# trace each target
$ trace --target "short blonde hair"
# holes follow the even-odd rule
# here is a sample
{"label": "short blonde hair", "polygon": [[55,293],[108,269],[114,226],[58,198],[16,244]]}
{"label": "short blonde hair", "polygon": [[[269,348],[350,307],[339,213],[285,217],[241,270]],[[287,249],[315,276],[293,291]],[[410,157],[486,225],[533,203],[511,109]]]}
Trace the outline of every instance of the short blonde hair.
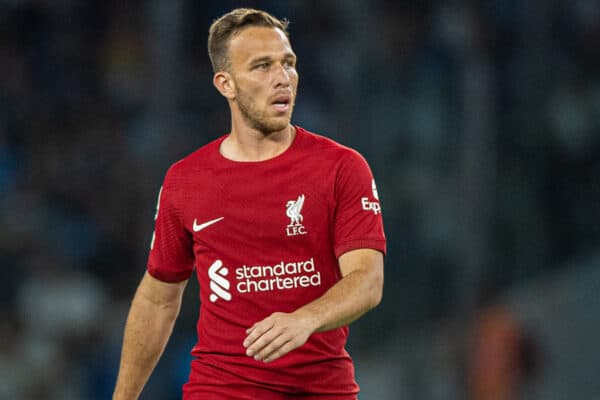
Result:
{"label": "short blonde hair", "polygon": [[250,8],[237,8],[215,20],[211,25],[209,30],[208,45],[208,51],[213,70],[214,72],[223,71],[228,71],[230,67],[230,61],[228,53],[230,39],[247,27],[253,26],[270,27],[279,29],[287,35],[289,39],[289,34],[287,30],[289,22],[287,19],[281,20],[264,11]]}

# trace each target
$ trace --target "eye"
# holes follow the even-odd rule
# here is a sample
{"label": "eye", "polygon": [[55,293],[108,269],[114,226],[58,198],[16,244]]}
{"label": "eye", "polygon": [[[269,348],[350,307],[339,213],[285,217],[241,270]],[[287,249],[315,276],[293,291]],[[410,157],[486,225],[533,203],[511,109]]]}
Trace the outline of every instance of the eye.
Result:
{"label": "eye", "polygon": [[268,68],[269,67],[269,63],[265,62],[257,64],[254,67],[254,69],[263,69],[263,70]]}
{"label": "eye", "polygon": [[290,59],[289,60],[285,60],[283,61],[283,65],[287,68],[295,68],[295,61]]}

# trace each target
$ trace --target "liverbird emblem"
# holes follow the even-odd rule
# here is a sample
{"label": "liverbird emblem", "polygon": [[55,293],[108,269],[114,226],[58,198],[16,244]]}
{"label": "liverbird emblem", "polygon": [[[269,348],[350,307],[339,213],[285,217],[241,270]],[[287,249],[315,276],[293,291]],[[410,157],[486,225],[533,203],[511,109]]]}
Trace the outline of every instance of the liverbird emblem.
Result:
{"label": "liverbird emblem", "polygon": [[301,213],[305,198],[304,194],[299,195],[297,200],[291,200],[287,202],[286,207],[286,214],[290,219],[290,223],[287,227],[287,236],[293,236],[301,234],[306,234],[306,231],[303,225],[302,226],[303,217]]}
{"label": "liverbird emblem", "polygon": [[300,225],[303,219],[301,212],[303,205],[305,197],[302,193],[296,201],[291,200],[287,202],[286,208],[287,206],[286,214],[291,220],[290,225]]}

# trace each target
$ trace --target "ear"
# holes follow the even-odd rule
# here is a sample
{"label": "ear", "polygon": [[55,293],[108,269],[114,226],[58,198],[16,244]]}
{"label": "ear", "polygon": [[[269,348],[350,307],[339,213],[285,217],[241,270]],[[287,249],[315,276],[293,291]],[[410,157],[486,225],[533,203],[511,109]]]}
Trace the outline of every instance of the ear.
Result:
{"label": "ear", "polygon": [[217,90],[227,99],[232,100],[235,98],[235,84],[231,76],[228,72],[220,71],[215,73],[213,77],[213,83]]}

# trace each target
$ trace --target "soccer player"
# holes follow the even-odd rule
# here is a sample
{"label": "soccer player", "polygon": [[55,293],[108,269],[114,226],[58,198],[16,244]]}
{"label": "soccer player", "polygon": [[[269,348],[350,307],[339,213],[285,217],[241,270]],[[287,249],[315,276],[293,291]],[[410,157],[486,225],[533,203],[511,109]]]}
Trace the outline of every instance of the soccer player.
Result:
{"label": "soccer player", "polygon": [[210,143],[170,167],[159,195],[154,233],[146,272],[134,296],[125,329],[120,368],[114,395],[114,400],[137,399],[164,349],[181,306],[182,293],[194,269],[200,286],[200,312],[189,380],[183,387],[184,400],[291,399],[356,400],[359,388],[355,380],[352,360],[345,349],[349,324],[381,302],[383,280],[383,261],[386,245],[377,191],[372,174],[365,160],[357,152],[290,123],[297,92],[296,56],[288,39],[287,24],[265,12],[251,9],[236,9],[216,20],[209,29],[208,48],[214,72],[213,84],[226,99],[231,111],[231,132]]}

